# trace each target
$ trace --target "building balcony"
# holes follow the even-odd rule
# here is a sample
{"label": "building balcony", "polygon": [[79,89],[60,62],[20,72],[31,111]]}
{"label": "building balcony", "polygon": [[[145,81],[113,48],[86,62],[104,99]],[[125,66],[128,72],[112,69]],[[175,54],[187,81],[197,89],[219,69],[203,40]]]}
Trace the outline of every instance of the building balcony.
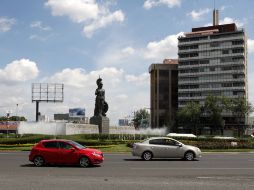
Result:
{"label": "building balcony", "polygon": [[241,65],[245,65],[244,61],[239,61],[237,62],[229,62],[217,63],[211,64],[213,63],[207,64],[202,64],[192,65],[188,65],[178,64],[178,70],[184,69],[187,68],[199,68],[213,66],[228,66]]}
{"label": "building balcony", "polygon": [[178,53],[184,53],[199,52],[206,51],[221,50],[225,50],[229,49],[228,50],[236,48],[244,48],[245,46],[245,44],[240,44],[242,45],[234,45],[228,46],[212,47],[208,47],[204,48],[200,47],[196,49],[192,49],[180,50],[178,47]]}
{"label": "building balcony", "polygon": [[178,60],[181,61],[187,61],[196,60],[205,59],[220,58],[229,57],[233,57],[240,56],[245,57],[245,53],[244,52],[242,53],[235,53],[225,54],[209,55],[201,56],[201,55],[194,57],[188,57],[180,58],[178,55]]}
{"label": "building balcony", "polygon": [[246,87],[244,86],[239,86],[237,87],[226,87],[210,88],[204,88],[188,89],[178,89],[178,93],[187,92],[198,92],[213,91],[226,91],[241,90],[246,90]]}
{"label": "building balcony", "polygon": [[211,38],[204,40],[198,40],[194,41],[182,42],[178,41],[178,44],[179,46],[184,45],[200,44],[215,42],[230,41],[235,40],[245,40],[245,36],[243,35],[238,35],[240,36],[225,37],[214,39],[209,39]]}
{"label": "building balcony", "polygon": [[185,76],[202,76],[213,75],[220,74],[218,75],[227,74],[245,74],[245,70],[229,70],[227,71],[212,71],[202,72],[186,73],[182,73],[178,72],[178,77]]}
{"label": "building balcony", "polygon": [[241,78],[237,79],[219,79],[203,80],[190,81],[182,80],[184,81],[178,80],[178,85],[183,85],[198,84],[212,83],[216,83],[231,82],[245,82],[245,78]]}
{"label": "building balcony", "polygon": [[[184,101],[188,102],[193,100],[204,101],[205,100],[207,96],[195,96],[193,97],[178,97],[178,101]],[[227,95],[228,98],[236,98],[240,96],[237,95]]]}

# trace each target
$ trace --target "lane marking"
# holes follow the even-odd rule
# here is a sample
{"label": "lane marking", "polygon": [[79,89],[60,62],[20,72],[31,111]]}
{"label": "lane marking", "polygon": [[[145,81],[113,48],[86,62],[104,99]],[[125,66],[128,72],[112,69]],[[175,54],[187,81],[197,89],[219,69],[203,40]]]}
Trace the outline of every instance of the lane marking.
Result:
{"label": "lane marking", "polygon": [[231,179],[238,180],[244,180],[242,179],[247,180],[253,180],[254,178],[254,177],[240,177],[242,176],[238,177],[240,176],[234,177],[217,177],[209,176],[211,177],[207,176],[200,176],[195,178],[200,179],[211,179],[226,180],[233,180]]}
{"label": "lane marking", "polygon": [[5,153],[1,152],[0,153],[2,155],[16,155],[25,154],[29,154],[27,153],[23,152],[25,153],[17,152],[8,152],[10,153],[4,152]]}
{"label": "lane marking", "polygon": [[129,169],[136,170],[254,170],[254,168],[131,168]]}

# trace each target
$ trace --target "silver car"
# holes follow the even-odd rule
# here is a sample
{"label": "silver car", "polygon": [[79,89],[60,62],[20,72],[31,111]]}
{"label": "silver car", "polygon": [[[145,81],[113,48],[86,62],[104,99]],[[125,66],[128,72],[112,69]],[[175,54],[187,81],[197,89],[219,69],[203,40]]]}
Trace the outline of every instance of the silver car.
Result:
{"label": "silver car", "polygon": [[132,152],[133,156],[137,156],[142,158],[144,160],[150,160],[153,158],[182,158],[189,161],[193,160],[196,158],[200,158],[201,156],[201,151],[198,147],[186,145],[174,139],[166,137],[153,137],[138,143],[134,143],[133,146]]}

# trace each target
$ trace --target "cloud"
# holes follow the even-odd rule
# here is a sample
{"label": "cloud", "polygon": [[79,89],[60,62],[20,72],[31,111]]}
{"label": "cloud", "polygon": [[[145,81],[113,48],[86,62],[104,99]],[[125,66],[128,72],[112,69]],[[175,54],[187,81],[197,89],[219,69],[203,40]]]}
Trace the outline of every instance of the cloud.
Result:
{"label": "cloud", "polygon": [[[52,76],[43,80],[47,80],[56,83],[63,83],[66,85],[77,88],[82,88],[86,86],[89,86],[94,85],[89,82],[92,81],[96,81],[96,79],[100,76],[104,76],[104,78],[108,80],[110,78],[109,83],[110,81],[110,85],[115,86],[119,81],[119,77],[120,79],[123,74],[123,70],[119,70],[113,67],[109,67],[111,68],[104,68],[100,70],[94,71],[90,71],[92,72],[88,73],[84,70],[80,68],[73,69],[67,68],[61,71],[56,73]],[[114,81],[111,76],[115,77]]]}
{"label": "cloud", "polygon": [[87,82],[87,78],[85,75],[86,73],[84,69],[78,68],[74,69],[66,68],[61,71],[56,73],[48,79],[50,82],[57,83],[63,83],[66,85],[67,85],[79,88],[84,86]]}
{"label": "cloud", "polygon": [[201,9],[198,11],[194,10],[189,13],[187,13],[187,16],[191,16],[191,17],[194,21],[198,21],[201,20],[202,17],[207,14],[211,11],[209,8],[205,8],[207,9]]}
{"label": "cloud", "polygon": [[137,85],[148,85],[150,82],[150,77],[149,73],[144,73],[142,74],[137,76],[135,75],[126,75],[126,77],[125,77],[128,82],[135,83]]}
{"label": "cloud", "polygon": [[183,35],[183,31],[179,33],[174,35],[170,35],[163,39],[159,41],[155,41],[151,42],[148,43],[145,50],[144,51],[143,55],[145,59],[154,60],[152,61],[157,61],[161,62],[163,59],[168,58],[177,58],[177,54],[178,48],[177,49],[178,41],[178,37],[181,35]]}
{"label": "cloud", "polygon": [[44,4],[47,6],[51,8],[53,17],[54,16],[67,16],[73,21],[79,23],[86,21],[90,19],[96,19],[98,16],[100,12],[99,5],[97,4],[95,0],[49,0]]}
{"label": "cloud", "polygon": [[122,45],[120,44],[112,45],[101,54],[103,55],[99,55],[100,59],[96,59],[96,63],[98,68],[112,66],[133,72],[133,73],[137,73],[137,71],[143,71],[145,67],[148,69],[150,64],[155,62],[160,63],[166,58],[177,58],[178,44],[178,37],[184,35],[184,32],[179,32],[181,33],[169,35],[163,39],[157,41],[153,41],[149,42],[143,47],[138,47],[126,46],[126,42]]}
{"label": "cloud", "polygon": [[[222,20],[219,20],[219,24],[221,25],[224,24],[228,24],[235,23],[237,27],[242,27],[248,22],[247,19],[243,19],[242,21],[228,17],[226,17]],[[211,26],[212,24],[213,23],[209,23],[204,26]]]}
{"label": "cloud", "polygon": [[227,24],[234,23],[238,26],[236,27],[243,27],[246,21],[242,21],[244,22],[238,20],[232,19],[234,18],[226,17],[222,20],[221,19],[219,23],[222,24]]}
{"label": "cloud", "polygon": [[106,4],[100,4],[95,1],[97,0],[48,0],[45,4],[45,6],[50,7],[52,12],[53,17],[54,16],[65,16],[69,17],[72,21],[76,23],[80,23],[84,25],[84,27],[83,31],[86,37],[90,38],[96,30],[106,27],[114,22],[123,22],[124,20],[124,13],[120,10],[118,10],[112,13],[108,8]]}
{"label": "cloud", "polygon": [[167,7],[171,8],[175,6],[180,6],[181,4],[181,0],[146,0],[143,5],[144,8],[148,10],[152,8],[157,6],[164,5],[169,6]]}
{"label": "cloud", "polygon": [[149,73],[143,73],[135,75],[133,74],[128,74],[122,69],[118,69],[114,67],[104,67],[104,68],[88,72],[80,68],[73,68],[75,69],[66,68],[48,77],[43,79],[42,82],[59,83],[64,83],[64,103],[60,105],[41,110],[42,113],[52,114],[61,111],[61,113],[68,112],[68,108],[79,107],[85,107],[88,118],[89,117],[93,116],[93,112],[95,100],[95,95],[94,93],[97,87],[96,82],[99,76],[103,79],[104,88],[106,93],[106,100],[109,105],[109,111],[107,115],[110,119],[111,126],[117,123],[118,119],[130,114],[134,109],[145,107],[149,107]]}
{"label": "cloud", "polygon": [[[104,66],[111,66],[122,67],[126,65],[129,67],[130,65],[131,59],[135,58],[136,54],[137,53],[135,49],[130,46],[127,46],[122,48],[116,47],[111,47],[107,50],[103,52],[103,55],[99,56],[102,58],[96,61],[100,66],[106,67]],[[126,64],[129,63],[128,65]]]}
{"label": "cloud", "polygon": [[132,55],[136,52],[135,51],[132,47],[127,47],[121,50],[121,52],[125,55]]}
{"label": "cloud", "polygon": [[35,21],[31,23],[30,26],[31,28],[35,28],[39,29],[43,31],[51,31],[52,29],[52,28],[48,26],[44,26],[41,21]]}
{"label": "cloud", "polygon": [[12,18],[0,17],[0,32],[6,32],[10,30],[12,26],[16,23],[16,19]]}
{"label": "cloud", "polygon": [[[64,102],[55,104],[50,103],[46,103],[39,107],[42,115],[46,115],[53,119],[53,113],[68,113],[69,108],[82,107],[86,108],[86,116],[89,117],[93,116],[95,100],[95,95],[94,93],[97,87],[96,81],[100,75],[103,80],[106,101],[108,102],[109,108],[107,115],[110,119],[110,125],[115,125],[118,123],[118,119],[123,118],[130,114],[135,110],[145,107],[149,107],[150,102],[149,83],[149,76],[148,72],[137,74],[126,73],[123,69],[118,69],[114,67],[104,67],[104,68],[91,71],[86,71],[80,68],[66,68],[43,78],[36,78],[36,82],[49,83],[64,83]],[[0,114],[5,114],[7,110],[12,110],[14,115],[16,112],[16,104],[19,104],[18,115],[24,116],[30,120],[35,120],[34,112],[35,108],[35,104],[31,102],[31,86],[30,79],[34,79],[38,74],[38,70],[35,63],[26,59],[23,59],[14,61],[6,66],[4,69],[0,70],[0,88],[5,90],[0,90],[1,105],[0,110]],[[15,81],[15,87],[6,84],[6,80]],[[25,82],[16,82],[17,81],[27,81]]]}
{"label": "cloud", "polygon": [[92,37],[93,33],[100,28],[103,28],[114,22],[123,22],[124,20],[124,15],[122,11],[120,10],[118,10],[111,14],[105,15],[107,16],[102,16],[101,18],[97,19],[92,23],[86,26],[85,26],[83,31],[88,38]]}
{"label": "cloud", "polygon": [[254,53],[254,40],[250,39],[249,38],[247,44],[248,42],[248,52],[250,53]]}
{"label": "cloud", "polygon": [[7,66],[3,69],[0,69],[0,81],[3,83],[8,83],[23,82],[36,78],[38,75],[39,71],[35,62],[31,61],[28,59],[19,59],[21,60],[16,60],[6,65]]}
{"label": "cloud", "polygon": [[28,39],[33,40],[37,40],[43,42],[44,42],[49,38],[47,37],[40,36],[35,34],[34,34],[28,37],[30,38]]}

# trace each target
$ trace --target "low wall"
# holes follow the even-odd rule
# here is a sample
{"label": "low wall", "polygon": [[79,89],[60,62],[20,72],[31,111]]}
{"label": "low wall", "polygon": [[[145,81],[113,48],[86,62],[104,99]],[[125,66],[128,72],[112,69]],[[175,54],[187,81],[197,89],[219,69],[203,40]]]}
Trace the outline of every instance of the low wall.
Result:
{"label": "low wall", "polygon": [[20,134],[37,134],[54,135],[64,135],[66,134],[66,130],[65,123],[47,122],[21,122],[17,128],[17,133]]}
{"label": "low wall", "polygon": [[97,125],[87,124],[76,124],[72,123],[56,122],[21,122],[17,128],[17,133],[20,134],[36,134],[55,135],[63,135],[82,134],[98,134],[99,130]]}
{"label": "low wall", "polygon": [[[20,134],[35,134],[56,135],[64,135],[83,134],[98,134],[99,130],[97,125],[89,124],[66,123],[64,122],[21,122],[17,129],[17,133]],[[150,134],[163,135],[167,134],[165,133],[166,129],[149,129],[151,128],[145,129],[137,130],[132,126],[110,126],[109,129],[109,134]]]}
{"label": "low wall", "polygon": [[66,135],[79,134],[97,134],[99,133],[99,129],[97,125],[87,124],[78,124],[70,123],[66,123]]}
{"label": "low wall", "polygon": [[134,130],[136,129],[132,126],[118,126],[120,127],[116,126],[110,126],[109,129],[109,133],[112,134],[137,134],[137,131]]}

